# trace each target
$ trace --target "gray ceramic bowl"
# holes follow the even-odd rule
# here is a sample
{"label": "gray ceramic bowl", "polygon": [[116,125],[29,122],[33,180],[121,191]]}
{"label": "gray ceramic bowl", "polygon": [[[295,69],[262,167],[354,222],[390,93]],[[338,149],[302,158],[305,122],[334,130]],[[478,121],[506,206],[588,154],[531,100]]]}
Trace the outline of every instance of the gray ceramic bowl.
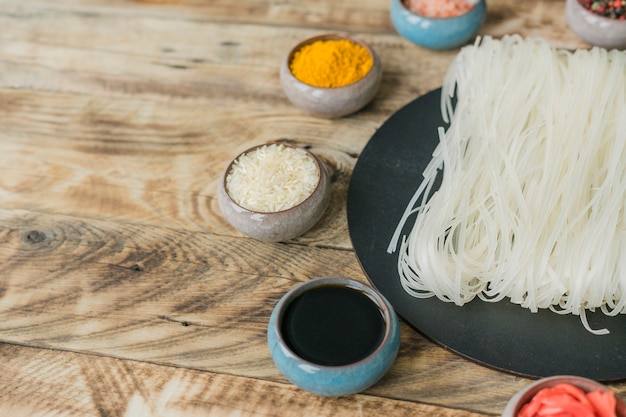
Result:
{"label": "gray ceramic bowl", "polygon": [[474,37],[485,20],[487,8],[485,0],[481,0],[468,12],[458,16],[446,18],[434,18],[421,16],[412,12],[403,4],[402,0],[391,0],[390,14],[392,22],[397,32],[406,39],[417,45],[436,50],[451,49],[462,45]]}
{"label": "gray ceramic bowl", "polygon": [[[246,209],[235,202],[228,193],[226,183],[226,177],[237,158],[269,143],[253,147],[243,152],[231,161],[223,173],[219,183],[217,195],[219,206],[225,219],[234,227],[242,233],[253,238],[264,241],[275,242],[290,240],[301,235],[317,223],[323,215],[330,202],[331,185],[329,175],[325,166],[313,153],[301,148],[313,160],[319,171],[319,181],[313,192],[303,201],[297,205],[286,210],[274,212],[262,212]],[[292,145],[281,143],[286,147],[298,148]]]}
{"label": "gray ceramic bowl", "polygon": [[[587,392],[599,390],[604,391],[610,390],[608,387],[593,380],[577,376],[559,375],[540,379],[528,385],[516,393],[508,402],[502,414],[502,417],[516,417],[521,408],[527,403],[541,390],[545,388],[549,388],[561,383],[569,383]],[[616,413],[618,417],[626,417],[626,407],[619,397],[617,401]]]}
{"label": "gray ceramic bowl", "polygon": [[573,32],[577,34],[584,41],[592,45],[608,49],[626,49],[626,21],[619,20],[606,17],[597,14],[590,11],[584,7],[576,0],[566,0],[565,9],[568,23]]}
{"label": "gray ceramic bowl", "polygon": [[[384,297],[370,286],[345,277],[321,277],[299,284],[283,296],[275,307],[270,318],[267,332],[269,349],[275,364],[285,377],[300,388],[312,393],[325,396],[342,396],[361,392],[379,381],[395,361],[400,342],[400,329],[399,320],[392,307]],[[382,325],[376,327],[376,332],[380,332],[379,338],[370,351],[353,362],[347,362],[340,365],[328,364],[320,364],[298,353],[289,341],[289,335],[284,334],[290,327],[285,320],[295,328],[302,326],[326,347],[335,343],[342,345],[345,351],[359,350],[357,339],[372,330],[363,310],[349,303],[330,302],[325,298],[319,305],[325,314],[308,314],[301,317],[315,317],[313,325],[307,325],[307,320],[286,320],[290,307],[298,302],[302,302],[302,296],[320,289],[324,291],[338,291],[350,289],[364,299],[366,303],[382,316]],[[328,322],[334,322],[334,317],[338,317],[336,326],[343,330],[340,337],[342,342],[336,342],[327,334],[333,332],[326,327]],[[348,303],[352,307],[346,310],[340,310]],[[319,329],[310,331],[311,327]]]}
{"label": "gray ceramic bowl", "polygon": [[[337,118],[349,115],[361,109],[373,99],[379,88],[382,76],[382,66],[379,58],[372,48],[365,43],[351,37],[338,34],[326,34],[304,40],[287,53],[282,62],[280,69],[280,79],[283,90],[290,101],[298,107],[315,116],[327,118]],[[364,47],[373,57],[373,66],[364,77],[353,83],[342,87],[332,88],[322,88],[309,85],[297,79],[292,73],[289,66],[295,52],[304,46],[319,40],[329,40],[331,39],[348,39]]]}

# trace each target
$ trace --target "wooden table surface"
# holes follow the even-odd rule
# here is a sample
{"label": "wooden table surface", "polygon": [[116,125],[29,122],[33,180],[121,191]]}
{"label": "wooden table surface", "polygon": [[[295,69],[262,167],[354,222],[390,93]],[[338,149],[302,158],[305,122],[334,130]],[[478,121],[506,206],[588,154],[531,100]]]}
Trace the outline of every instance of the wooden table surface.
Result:
{"label": "wooden table surface", "polygon": [[[531,381],[480,366],[443,349],[403,324],[401,348],[396,362],[385,378],[362,394],[339,398],[317,397],[292,386],[275,368],[266,345],[266,326],[274,304],[294,285],[315,276],[343,275],[366,281],[353,250],[346,222],[346,196],[351,173],[363,147],[381,124],[399,108],[442,83],[444,73],[458,50],[434,52],[413,45],[396,34],[389,19],[389,0],[48,0],[0,0],[0,416],[47,416],[440,416],[499,415],[511,395]],[[215,198],[218,178],[228,162],[246,147],[278,139],[308,146],[326,162],[333,176],[332,206],[314,229],[291,242],[271,244],[244,237],[224,221]],[[350,33],[370,43],[380,56],[384,70],[381,88],[371,104],[356,114],[334,121],[307,116],[288,102],[277,79],[280,60],[291,46],[308,36],[337,31]],[[488,17],[480,33],[497,37],[509,33],[543,37],[564,48],[587,47],[567,28],[563,0],[488,0]],[[611,383],[622,397],[626,392],[626,383]]]}

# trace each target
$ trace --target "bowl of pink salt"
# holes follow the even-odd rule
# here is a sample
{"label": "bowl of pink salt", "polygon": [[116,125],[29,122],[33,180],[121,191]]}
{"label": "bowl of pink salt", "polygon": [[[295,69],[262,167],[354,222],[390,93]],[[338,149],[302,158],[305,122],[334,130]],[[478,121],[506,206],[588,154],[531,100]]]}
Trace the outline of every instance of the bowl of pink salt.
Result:
{"label": "bowl of pink salt", "polygon": [[224,217],[235,229],[248,236],[262,241],[273,242],[285,241],[296,238],[310,229],[320,220],[329,204],[331,187],[329,175],[323,162],[315,155],[305,148],[280,142],[255,146],[241,153],[228,164],[219,182],[217,195],[219,207]]}
{"label": "bowl of pink salt", "polygon": [[459,47],[474,38],[485,20],[487,7],[485,0],[391,0],[390,14],[393,25],[399,34],[414,44],[431,49],[439,50]]}
{"label": "bowl of pink salt", "polygon": [[338,34],[326,34],[307,39],[299,43],[285,55],[280,68],[280,81],[287,98],[295,105],[312,115],[325,118],[338,118],[357,112],[367,105],[376,96],[382,77],[382,67],[379,57],[368,44],[350,36]]}

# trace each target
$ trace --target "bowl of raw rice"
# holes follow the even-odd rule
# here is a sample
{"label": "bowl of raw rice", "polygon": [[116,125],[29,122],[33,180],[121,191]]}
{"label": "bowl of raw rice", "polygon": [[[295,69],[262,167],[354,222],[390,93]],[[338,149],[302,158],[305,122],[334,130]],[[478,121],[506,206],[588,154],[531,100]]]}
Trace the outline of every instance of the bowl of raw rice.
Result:
{"label": "bowl of raw rice", "polygon": [[291,144],[279,142],[255,146],[241,153],[228,164],[218,185],[218,203],[224,217],[232,226],[245,235],[262,241],[275,242],[291,240],[303,234],[315,225],[323,215],[329,205],[331,188],[329,174],[323,162],[309,150]]}

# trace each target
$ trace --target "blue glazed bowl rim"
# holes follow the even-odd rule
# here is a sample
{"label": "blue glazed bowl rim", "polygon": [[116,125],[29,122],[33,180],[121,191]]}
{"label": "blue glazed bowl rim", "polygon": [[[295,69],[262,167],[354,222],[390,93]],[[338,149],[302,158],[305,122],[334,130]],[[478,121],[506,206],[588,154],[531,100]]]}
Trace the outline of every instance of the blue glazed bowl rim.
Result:
{"label": "blue glazed bowl rim", "polygon": [[443,17],[431,17],[415,13],[406,7],[403,0],[392,0],[395,2],[407,13],[411,15],[422,19],[434,21],[451,21],[462,18],[468,15],[477,10],[480,4],[486,0],[477,0],[473,7],[466,12],[455,16]]}
{"label": "blue glazed bowl rim", "polygon": [[[366,363],[380,353],[391,340],[393,335],[394,323],[394,313],[390,304],[376,289],[371,286],[351,278],[339,276],[327,276],[313,278],[297,285],[286,293],[281,298],[274,308],[276,316],[275,320],[273,324],[275,334],[281,346],[301,362],[322,370],[339,371],[343,369],[349,369]],[[359,290],[373,302],[375,303],[383,315],[385,324],[385,333],[382,340],[375,350],[365,357],[358,361],[349,364],[333,366],[329,365],[323,365],[304,359],[290,348],[283,336],[281,330],[283,316],[287,306],[297,297],[304,292],[308,290],[327,285],[331,285],[342,286]]]}

